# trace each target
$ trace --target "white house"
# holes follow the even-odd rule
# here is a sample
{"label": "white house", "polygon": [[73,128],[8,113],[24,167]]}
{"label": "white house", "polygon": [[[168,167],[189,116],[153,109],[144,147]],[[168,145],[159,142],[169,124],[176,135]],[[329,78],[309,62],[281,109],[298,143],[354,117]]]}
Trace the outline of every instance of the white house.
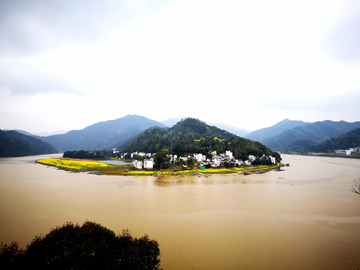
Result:
{"label": "white house", "polygon": [[169,155],[170,159],[170,163],[177,163],[178,161],[178,157],[175,153],[175,155],[170,154],[172,155]]}
{"label": "white house", "polygon": [[201,154],[194,154],[194,158],[195,158],[197,162],[201,162],[206,160],[206,156],[200,153]]}
{"label": "white house", "polygon": [[249,161],[252,162],[257,158],[253,155],[249,155],[248,158]]}
{"label": "white house", "polygon": [[243,160],[239,159],[240,160],[236,159],[235,162],[236,165],[240,165],[244,164]]}
{"label": "white house", "polygon": [[233,154],[232,151],[226,151],[225,155],[231,159],[233,158]]}
{"label": "white house", "polygon": [[143,165],[141,161],[137,160],[133,160],[132,164],[135,169],[137,169],[141,170],[142,169],[142,165]]}
{"label": "white house", "polygon": [[340,155],[350,155],[352,151],[350,150],[335,150],[335,154],[336,153]]}
{"label": "white house", "polygon": [[213,155],[212,162],[211,166],[213,167],[217,167],[221,165],[221,160],[220,156],[215,155],[214,157]]}
{"label": "white house", "polygon": [[248,166],[252,165],[250,164],[252,163],[248,160],[247,159],[244,163]]}
{"label": "white house", "polygon": [[149,159],[145,159],[144,162],[144,169],[153,169],[154,164],[153,159],[153,158]]}

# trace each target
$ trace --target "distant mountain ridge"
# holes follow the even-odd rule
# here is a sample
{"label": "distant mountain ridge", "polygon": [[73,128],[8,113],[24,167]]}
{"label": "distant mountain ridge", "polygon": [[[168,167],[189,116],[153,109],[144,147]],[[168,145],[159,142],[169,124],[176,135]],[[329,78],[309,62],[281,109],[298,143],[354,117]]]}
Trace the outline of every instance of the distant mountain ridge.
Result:
{"label": "distant mountain ridge", "polygon": [[110,120],[103,122],[96,123],[81,130],[74,130],[70,131],[65,134],[48,136],[49,137],[37,137],[49,143],[61,152],[75,150],[98,150],[118,148],[120,146],[145,130],[154,126],[165,127],[165,125],[159,122],[147,118],[143,116],[133,115],[129,115],[114,120]]}
{"label": "distant mountain ridge", "polygon": [[295,141],[289,144],[285,152],[309,153],[307,152],[324,153],[334,153],[335,150],[346,150],[350,148],[360,147],[360,128],[358,128],[346,133],[336,137],[333,137],[325,141],[321,142],[307,139],[303,139]]}
{"label": "distant mountain ridge", "polygon": [[255,141],[263,142],[265,139],[278,135],[287,130],[292,129],[299,126],[304,126],[308,124],[310,124],[302,121],[285,119],[272,126],[264,128],[254,131],[244,137]]}
{"label": "distant mountain ridge", "polygon": [[[165,128],[167,125],[173,127],[173,122],[179,119],[180,122],[186,118],[177,117],[161,122],[154,121],[143,116],[133,115],[128,115],[118,119],[96,123],[81,130],[73,130],[61,135],[53,135],[45,137],[36,136],[25,131],[17,130],[20,133],[40,139],[50,144],[60,152],[78,150],[98,150],[118,148],[121,146],[125,147],[127,143],[146,130],[153,127]],[[309,140],[317,142],[324,141],[332,137],[335,137],[360,127],[360,122],[349,123],[344,121],[334,122],[329,120],[312,123],[308,123],[301,121],[286,119],[270,127],[263,128],[252,132],[244,137],[259,142],[274,150],[283,151],[292,143],[298,140],[306,140],[312,144]],[[207,124],[210,126],[214,126],[220,130],[223,130],[230,134],[243,137],[238,131],[240,130],[235,127],[224,124]],[[307,143],[301,142],[305,145]]]}
{"label": "distant mountain ridge", "polygon": [[335,149],[336,150],[345,150],[351,148],[360,147],[360,128],[358,128],[337,137],[333,137],[321,143],[315,145],[311,147],[310,148],[309,150],[313,152],[318,152],[333,153]]}
{"label": "distant mountain ridge", "polygon": [[32,136],[25,135],[19,132],[15,131],[6,131],[0,130],[0,157],[13,157],[35,155],[48,154],[57,153],[57,150],[51,145],[43,141]]}
{"label": "distant mountain ridge", "polygon": [[241,137],[244,137],[249,134],[249,131],[248,131],[244,129],[238,128],[234,126],[223,123],[213,123],[205,122],[209,125],[215,126],[219,128],[227,131]]}
{"label": "distant mountain ridge", "polygon": [[298,140],[303,140],[324,141],[333,137],[338,136],[355,129],[360,128],[360,122],[356,122],[350,123],[343,121],[334,122],[334,121],[327,120],[325,121],[321,121],[305,125],[306,126],[299,126],[292,129],[287,130],[278,135],[266,139],[262,141],[266,146],[274,150],[278,151],[282,151],[286,149],[289,145],[289,144]]}

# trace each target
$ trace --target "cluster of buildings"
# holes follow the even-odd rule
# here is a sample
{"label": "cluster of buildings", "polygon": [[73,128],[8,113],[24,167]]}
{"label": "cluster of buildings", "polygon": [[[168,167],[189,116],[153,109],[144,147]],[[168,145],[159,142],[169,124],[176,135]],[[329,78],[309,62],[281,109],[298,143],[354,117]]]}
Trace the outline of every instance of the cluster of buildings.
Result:
{"label": "cluster of buildings", "polygon": [[[187,167],[186,162],[191,158],[195,160],[200,166],[204,166],[219,167],[223,165],[227,162],[235,166],[242,165],[251,165],[256,158],[254,155],[249,155],[247,160],[244,161],[240,159],[236,159],[231,151],[227,151],[218,155],[216,151],[211,152],[212,158],[210,159],[205,155],[200,153],[184,156],[179,157],[176,155],[168,155],[170,164],[179,163],[179,162],[184,164],[183,167],[185,168]],[[130,153],[133,160],[132,164],[135,169],[153,169],[154,163],[154,155],[156,154],[150,153],[138,152]],[[264,154],[262,158],[269,158],[273,164],[276,164],[276,160],[274,156],[266,157]],[[136,155],[141,157],[146,156],[142,161],[133,159]],[[122,157],[126,155],[126,152]]]}
{"label": "cluster of buildings", "polygon": [[350,154],[360,155],[360,147],[355,147],[357,148],[350,148],[346,150],[337,150],[333,151],[337,154],[342,155],[352,155]]}

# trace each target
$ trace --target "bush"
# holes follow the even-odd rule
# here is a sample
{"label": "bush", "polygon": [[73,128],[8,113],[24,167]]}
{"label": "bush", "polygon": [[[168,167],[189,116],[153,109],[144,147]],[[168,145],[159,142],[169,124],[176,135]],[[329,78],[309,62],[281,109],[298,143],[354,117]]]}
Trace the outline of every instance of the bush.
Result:
{"label": "bush", "polygon": [[160,252],[158,242],[150,239],[146,234],[140,238],[135,238],[131,235],[129,230],[124,230],[121,234],[115,235],[115,233],[107,228],[93,222],[85,222],[81,227],[77,224],[69,223],[51,230],[46,236],[36,236],[32,242],[28,244],[25,250],[19,249],[16,242],[9,246],[1,244],[0,248],[0,269],[11,269],[23,267],[34,269],[159,269],[160,261]]}

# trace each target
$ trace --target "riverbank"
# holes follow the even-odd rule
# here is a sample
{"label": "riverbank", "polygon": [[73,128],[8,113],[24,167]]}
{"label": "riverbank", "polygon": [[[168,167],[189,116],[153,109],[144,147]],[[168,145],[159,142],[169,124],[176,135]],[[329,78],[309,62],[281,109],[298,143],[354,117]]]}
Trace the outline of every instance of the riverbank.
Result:
{"label": "riverbank", "polygon": [[325,157],[345,158],[352,159],[360,159],[360,155],[341,155],[337,154],[321,153],[306,153],[308,154],[302,153],[297,153],[293,152],[291,153],[283,153],[281,154],[295,155],[308,156]]}
{"label": "riverbank", "polygon": [[271,170],[278,169],[278,166],[270,166],[266,165],[237,167],[231,168],[215,168],[203,169],[181,170],[165,169],[167,170],[133,170],[133,166],[129,165],[123,166],[107,164],[99,161],[65,158],[49,158],[47,159],[41,159],[36,161],[37,163],[76,173],[84,172],[101,175],[132,175],[159,176],[157,177],[168,175],[191,176],[195,175],[218,174],[245,174],[245,175],[253,173],[264,173]]}

